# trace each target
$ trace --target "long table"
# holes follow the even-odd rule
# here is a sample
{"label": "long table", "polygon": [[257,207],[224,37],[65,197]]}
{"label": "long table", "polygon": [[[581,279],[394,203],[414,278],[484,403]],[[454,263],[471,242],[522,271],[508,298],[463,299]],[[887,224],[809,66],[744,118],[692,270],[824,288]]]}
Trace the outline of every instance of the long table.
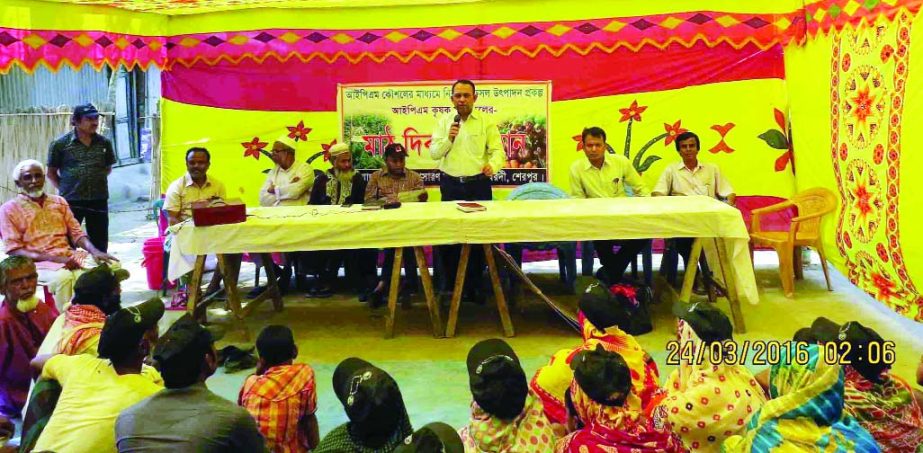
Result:
{"label": "long table", "polygon": [[[406,203],[398,209],[365,211],[361,207],[313,206],[250,208],[246,222],[197,228],[189,221],[174,226],[171,230],[175,236],[171,253],[170,278],[174,279],[191,270],[194,278],[200,282],[205,254],[223,255],[245,253],[267,254],[274,252],[376,248],[415,247],[418,260],[422,260],[422,245],[505,243],[687,237],[696,238],[690,262],[696,262],[705,240],[714,240],[728,289],[735,324],[741,331],[744,325],[737,301],[757,304],[759,299],[748,248],[749,235],[738,210],[711,197],[674,197],[505,201],[480,202],[488,208],[482,212],[467,213],[459,211],[454,202]],[[241,309],[236,290],[236,278],[227,281],[229,272],[224,272],[230,307],[239,320],[253,308]],[[439,317],[425,265],[420,267],[428,304],[435,324]],[[695,270],[694,266],[687,272],[680,298],[688,301]],[[198,286],[190,285],[190,310],[195,310],[198,299]],[[266,295],[276,301],[277,310],[282,308],[277,290],[272,284]],[[181,255],[196,255],[195,266],[183,266]],[[386,324],[393,327],[393,301],[389,299],[389,313]],[[233,271],[233,265],[219,258],[219,263]],[[396,285],[392,285],[392,292],[396,299]]]}

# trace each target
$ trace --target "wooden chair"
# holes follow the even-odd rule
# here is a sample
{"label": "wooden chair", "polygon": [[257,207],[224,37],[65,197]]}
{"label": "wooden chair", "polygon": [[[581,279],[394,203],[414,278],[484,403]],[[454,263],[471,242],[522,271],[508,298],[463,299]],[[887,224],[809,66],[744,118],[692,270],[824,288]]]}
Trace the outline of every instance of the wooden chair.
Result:
{"label": "wooden chair", "polygon": [[[794,279],[796,272],[794,268],[796,251],[800,252],[800,247],[813,247],[819,254],[828,290],[832,291],[831,284],[821,237],[821,223],[824,216],[836,210],[838,204],[837,197],[831,190],[823,188],[812,188],[797,194],[791,199],[777,204],[752,211],[750,236],[751,240],[751,254],[753,246],[764,245],[772,247],[778,253],[781,282],[786,297],[793,297],[794,289]],[[791,208],[796,207],[798,211],[797,216],[791,219],[789,231],[762,231],[760,223],[761,216]]]}

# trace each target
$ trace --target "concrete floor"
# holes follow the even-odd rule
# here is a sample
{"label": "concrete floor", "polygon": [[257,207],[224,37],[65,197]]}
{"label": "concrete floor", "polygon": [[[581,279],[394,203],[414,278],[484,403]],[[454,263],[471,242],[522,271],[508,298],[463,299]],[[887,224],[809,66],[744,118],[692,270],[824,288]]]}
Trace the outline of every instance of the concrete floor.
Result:
{"label": "concrete floor", "polygon": [[[484,306],[462,304],[456,339],[432,339],[428,315],[419,296],[410,310],[398,308],[395,339],[383,340],[383,309],[372,311],[352,297],[340,295],[324,300],[308,300],[298,293],[285,297],[285,310],[275,314],[267,303],[247,321],[253,339],[261,327],[271,323],[288,325],[295,331],[300,353],[298,360],[309,364],[315,369],[318,383],[318,418],[322,435],[347,419],[331,388],[331,375],[337,363],[350,356],[362,357],[391,373],[400,385],[414,426],[421,426],[432,421],[443,421],[459,428],[467,421],[470,400],[465,365],[466,354],[472,345],[481,339],[502,336],[499,319],[492,301]],[[738,340],[789,340],[796,329],[810,324],[818,316],[826,316],[836,321],[859,320],[897,343],[895,373],[912,380],[923,350],[923,325],[897,315],[852,285],[840,273],[833,272],[834,292],[827,292],[816,257],[805,270],[805,280],[796,283],[796,298],[788,299],[782,295],[774,253],[757,253],[756,275],[762,298],[758,305],[742,307],[749,332],[734,337]],[[519,356],[528,375],[547,362],[549,356],[557,350],[577,346],[580,336],[537,299],[528,297],[511,311],[518,336],[508,340]],[[132,278],[123,284],[125,304],[143,300],[155,293],[147,290],[140,253],[143,240],[156,234],[153,222],[144,219],[143,205],[126,205],[123,212],[113,216],[112,250],[132,273]],[[654,331],[637,338],[661,366],[661,380],[665,381],[672,368],[664,365],[666,342],[675,338],[675,324],[667,304],[653,306]],[[527,270],[550,297],[563,303],[576,304],[576,296],[565,296],[557,280],[557,264],[549,262],[528,265]],[[242,382],[252,369],[231,374],[220,371],[207,382],[212,391],[235,401]],[[242,285],[252,285],[252,268],[245,267],[241,274]],[[171,312],[163,321],[164,328],[181,313]],[[577,289],[587,286],[590,280],[581,276]],[[241,339],[231,332],[222,343]],[[220,322],[219,312],[213,310],[211,319]],[[726,303],[721,301],[718,305],[727,311]]]}

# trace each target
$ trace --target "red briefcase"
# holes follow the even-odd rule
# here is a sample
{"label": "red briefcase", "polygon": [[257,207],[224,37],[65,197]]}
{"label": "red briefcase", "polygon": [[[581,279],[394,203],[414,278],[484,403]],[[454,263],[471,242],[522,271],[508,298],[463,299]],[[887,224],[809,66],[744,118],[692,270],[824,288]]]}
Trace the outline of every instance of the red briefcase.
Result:
{"label": "red briefcase", "polygon": [[198,227],[246,222],[246,207],[239,198],[231,200],[218,200],[194,202],[192,206],[192,214],[194,225]]}

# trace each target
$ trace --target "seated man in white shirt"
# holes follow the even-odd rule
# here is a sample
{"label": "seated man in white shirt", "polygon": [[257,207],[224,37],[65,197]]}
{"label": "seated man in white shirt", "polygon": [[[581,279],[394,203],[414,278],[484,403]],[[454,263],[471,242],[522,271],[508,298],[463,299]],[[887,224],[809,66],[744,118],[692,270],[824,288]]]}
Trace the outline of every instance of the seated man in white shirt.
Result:
{"label": "seated man in white shirt", "polygon": [[[652,196],[686,196],[703,195],[715,198],[724,199],[733,206],[736,200],[736,195],[727,179],[723,176],[718,166],[714,164],[701,162],[696,158],[700,148],[700,144],[698,136],[692,132],[684,132],[678,136],[675,142],[676,149],[683,161],[669,165],[663,172],[652,192]],[[693,238],[675,238],[674,242],[678,251],[683,258],[684,262],[688,261],[693,241]]]}
{"label": "seated man in white shirt", "polygon": [[[259,195],[260,205],[264,207],[293,206],[306,206],[308,202],[315,178],[314,170],[308,163],[296,161],[298,142],[286,135],[281,135],[272,145],[272,160],[277,165],[268,173]],[[281,274],[280,283],[280,290],[285,292],[292,276],[288,273],[280,273],[281,269],[277,269],[277,275]],[[263,291],[264,287],[258,287],[249,293],[248,297],[255,297]],[[287,262],[291,262],[297,258],[297,253],[288,253],[285,258]],[[259,256],[253,256],[254,263],[258,266],[262,265]],[[286,265],[286,270],[292,269]]]}

